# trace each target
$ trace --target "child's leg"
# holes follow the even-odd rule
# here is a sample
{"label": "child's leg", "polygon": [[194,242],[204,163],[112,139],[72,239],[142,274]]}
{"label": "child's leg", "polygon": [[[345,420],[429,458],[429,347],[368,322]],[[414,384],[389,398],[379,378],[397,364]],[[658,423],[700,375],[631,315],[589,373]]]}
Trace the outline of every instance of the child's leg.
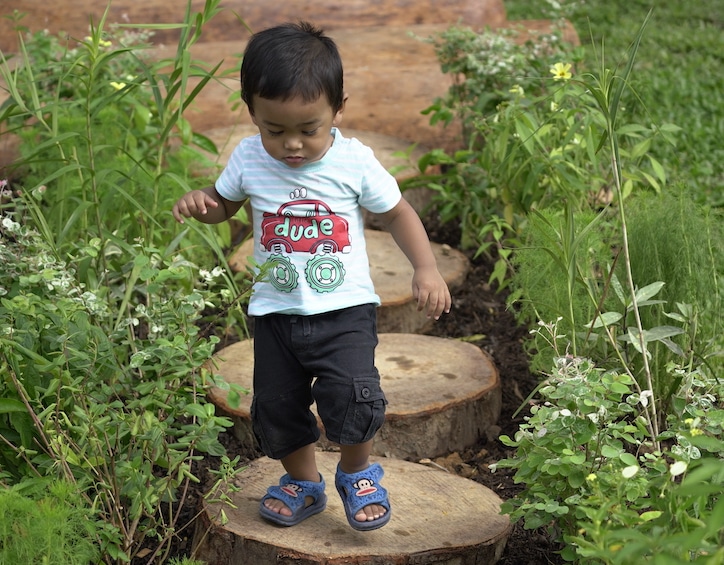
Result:
{"label": "child's leg", "polygon": [[[298,481],[302,481],[321,482],[321,477],[316,465],[315,450],[315,444],[310,444],[302,448],[281,459],[282,465],[291,478]],[[275,512],[285,516],[291,516],[292,512],[282,501],[273,498],[269,498],[263,502],[267,508]],[[307,506],[315,501],[310,497],[306,497],[305,502]]]}
{"label": "child's leg", "polygon": [[[341,445],[340,469],[345,473],[350,474],[365,470],[369,465],[369,457],[372,447],[372,440],[360,444],[354,445]],[[355,516],[356,520],[361,522],[372,521],[379,518],[385,514],[387,510],[384,506],[377,504],[371,504],[359,510]]]}

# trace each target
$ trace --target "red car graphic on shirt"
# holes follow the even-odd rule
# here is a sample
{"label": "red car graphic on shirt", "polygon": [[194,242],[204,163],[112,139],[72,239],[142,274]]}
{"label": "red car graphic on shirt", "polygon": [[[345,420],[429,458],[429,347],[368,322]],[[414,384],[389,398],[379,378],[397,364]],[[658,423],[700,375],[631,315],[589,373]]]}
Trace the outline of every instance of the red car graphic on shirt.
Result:
{"label": "red car graphic on shirt", "polygon": [[334,213],[324,202],[316,200],[296,200],[283,204],[276,213],[264,213],[261,228],[260,246],[263,251],[307,252],[314,254],[318,252],[333,253],[348,253],[351,248],[348,221]]}

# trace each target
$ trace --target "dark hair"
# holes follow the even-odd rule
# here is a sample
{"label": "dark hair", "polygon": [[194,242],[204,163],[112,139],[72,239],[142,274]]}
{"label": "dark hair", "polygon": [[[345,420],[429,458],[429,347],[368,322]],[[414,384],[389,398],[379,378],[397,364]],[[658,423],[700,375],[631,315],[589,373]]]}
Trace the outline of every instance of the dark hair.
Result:
{"label": "dark hair", "polygon": [[341,59],[336,44],[319,29],[306,21],[297,24],[289,23],[267,29],[253,35],[246,48],[241,65],[241,96],[253,115],[253,96],[274,100],[278,99],[285,100],[299,96],[306,102],[314,102],[324,93],[335,112],[343,107],[343,71]]}

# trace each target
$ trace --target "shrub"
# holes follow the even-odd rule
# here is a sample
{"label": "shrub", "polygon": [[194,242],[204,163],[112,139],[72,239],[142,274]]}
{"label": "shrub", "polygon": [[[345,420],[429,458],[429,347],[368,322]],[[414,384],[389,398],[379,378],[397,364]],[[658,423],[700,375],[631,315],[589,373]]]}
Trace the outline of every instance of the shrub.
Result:
{"label": "shrub", "polygon": [[92,509],[77,497],[77,490],[74,485],[60,481],[36,481],[26,484],[24,488],[13,488],[0,491],[0,562],[9,564],[40,563],[51,565],[86,565],[99,559],[99,549],[93,542],[95,525]]}
{"label": "shrub", "polygon": [[0,364],[3,376],[0,386],[0,430],[5,440],[0,447],[0,459],[8,484],[23,483],[29,476],[59,477],[76,485],[86,504],[112,529],[99,528],[96,540],[107,559],[126,559],[136,553],[145,537],[158,540],[158,551],[164,551],[180,517],[174,511],[187,481],[198,481],[192,465],[205,454],[221,456],[225,451],[216,437],[232,423],[226,418],[216,416],[214,406],[206,402],[204,392],[214,381],[204,366],[219,338],[202,336],[198,324],[201,311],[218,298],[217,290],[202,285],[190,292],[177,282],[200,276],[198,267],[178,257],[170,260],[140,244],[131,245],[118,271],[110,271],[108,276],[117,286],[105,288],[105,295],[86,290],[77,275],[91,246],[81,247],[65,261],[60,261],[39,234],[5,216],[0,244],[0,258],[6,266],[0,277],[0,318],[4,329],[0,339]]}
{"label": "shrub", "polygon": [[[724,409],[721,383],[697,371],[680,373],[684,384],[675,394],[679,410],[671,412],[666,433],[658,438],[652,438],[646,412],[649,396],[642,394],[628,372],[598,369],[590,360],[566,356],[557,358],[553,370],[539,389],[540,400],[533,405],[530,416],[513,438],[501,436],[501,442],[516,449],[514,457],[499,461],[495,467],[516,469],[515,480],[527,484],[522,494],[503,503],[502,510],[515,519],[522,518],[526,528],[550,527],[556,537],[568,543],[562,554],[569,561],[631,564],[649,561],[657,563],[720,563],[724,553],[724,473],[722,469]],[[659,448],[653,439],[665,439],[664,448]]]}
{"label": "shrub", "polygon": [[[203,456],[225,456],[217,435],[232,424],[205,400],[205,390],[217,382],[207,364],[219,340],[209,329],[235,323],[234,331],[245,331],[242,306],[248,298],[251,286],[239,286],[225,263],[223,234],[201,225],[182,228],[173,222],[169,209],[177,191],[190,188],[177,141],[204,144],[183,119],[184,110],[214,74],[190,61],[186,51],[198,38],[204,23],[218,12],[218,0],[207,0],[199,14],[193,14],[189,3],[175,58],[156,65],[143,58],[136,43],[119,43],[103,30],[104,18],[78,46],[61,44],[41,33],[22,43],[19,61],[0,60],[0,69],[11,96],[0,110],[0,120],[26,139],[21,177],[3,186],[0,238],[0,404],[0,479],[4,488],[26,488],[32,477],[58,479],[72,485],[80,509],[92,509],[88,538],[104,563],[128,562],[144,550],[149,561],[164,561],[174,535],[183,527],[181,510],[189,493],[189,482],[199,482],[195,465]],[[238,459],[228,464],[219,483],[232,479]],[[136,76],[116,75],[133,67]],[[244,391],[231,389],[230,400]]]}

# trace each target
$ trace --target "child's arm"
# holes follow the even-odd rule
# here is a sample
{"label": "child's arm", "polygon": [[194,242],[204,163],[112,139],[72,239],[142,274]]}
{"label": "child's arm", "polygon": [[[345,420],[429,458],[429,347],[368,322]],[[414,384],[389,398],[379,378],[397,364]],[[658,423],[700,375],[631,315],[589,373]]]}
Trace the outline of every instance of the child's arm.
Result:
{"label": "child's arm", "polygon": [[417,300],[418,310],[423,310],[427,305],[427,316],[437,320],[443,312],[449,313],[451,306],[451,296],[447,285],[437,268],[436,260],[432,251],[426,231],[416,212],[404,198],[391,210],[379,216],[382,220],[400,248],[408,258],[414,269],[412,284],[413,297]]}
{"label": "child's arm", "polygon": [[225,199],[220,195],[214,187],[208,187],[200,190],[194,190],[187,193],[182,197],[178,201],[173,207],[172,212],[175,219],[180,223],[184,224],[184,217],[188,218],[192,217],[204,223],[211,224],[221,223],[235,215],[244,202],[236,202]]}

